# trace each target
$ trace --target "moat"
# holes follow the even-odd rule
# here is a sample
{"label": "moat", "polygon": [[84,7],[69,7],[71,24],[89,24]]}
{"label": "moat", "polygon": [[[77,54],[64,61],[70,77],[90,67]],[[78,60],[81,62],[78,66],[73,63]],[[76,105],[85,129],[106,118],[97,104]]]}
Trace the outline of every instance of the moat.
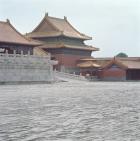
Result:
{"label": "moat", "polygon": [[139,141],[140,139],[140,82],[71,82],[61,82],[63,83],[50,84],[18,85],[0,85],[0,141]]}

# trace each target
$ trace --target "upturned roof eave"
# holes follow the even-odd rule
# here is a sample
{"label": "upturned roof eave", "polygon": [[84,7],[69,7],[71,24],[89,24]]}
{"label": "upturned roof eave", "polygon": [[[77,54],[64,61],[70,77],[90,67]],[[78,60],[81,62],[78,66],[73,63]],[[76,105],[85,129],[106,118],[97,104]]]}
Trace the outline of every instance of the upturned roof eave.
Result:
{"label": "upturned roof eave", "polygon": [[30,46],[36,46],[34,47],[39,46],[42,44],[37,44],[27,43],[15,42],[4,41],[0,41],[0,43],[9,44],[21,45]]}
{"label": "upturned roof eave", "polygon": [[[20,36],[20,38],[24,40],[22,41],[16,41],[16,37],[13,41],[10,41],[7,37],[7,40],[0,40],[0,43],[4,43],[7,44],[5,43],[10,44],[16,44],[23,45],[34,46],[38,46],[39,44],[33,41],[29,41],[31,40],[29,39],[23,35],[18,31],[16,29],[10,22],[11,21],[7,19],[7,22],[4,22],[0,21],[0,23],[5,24],[10,27],[13,31],[10,31],[16,33],[19,38]],[[12,32],[11,35],[12,37]]]}
{"label": "upturned roof eave", "polygon": [[64,37],[76,39],[86,40],[90,40],[93,38],[91,37],[85,37],[87,38],[73,36],[69,36],[64,34],[65,33],[58,32],[57,34],[51,35],[44,35],[46,34],[42,35],[44,34],[40,35],[42,34],[38,35],[36,34],[35,36],[35,33],[31,33],[33,32],[26,34],[27,37],[34,38],[45,38],[54,37],[58,37],[63,36]]}
{"label": "upturned roof eave", "polygon": [[78,47],[64,44],[62,43],[61,43],[57,45],[53,44],[55,45],[49,45],[45,44],[41,46],[39,46],[40,48],[53,49],[66,48],[68,48],[78,50],[85,50],[96,51],[98,50],[94,47],[88,46],[83,46],[85,47],[81,46],[82,47],[78,46]]}
{"label": "upturned roof eave", "polygon": [[101,66],[95,63],[90,61],[91,62],[88,61],[86,62],[84,62],[77,64],[77,67],[82,68],[100,68]]}
{"label": "upturned roof eave", "polygon": [[90,37],[84,34],[79,32],[76,28],[73,27],[67,19],[68,18],[64,18],[65,20],[72,29],[82,36],[83,36],[83,39],[88,40],[92,40],[92,37]]}
{"label": "upturned roof eave", "polygon": [[[34,33],[38,30],[42,23],[43,25],[43,22],[47,22],[53,27],[55,31],[60,32],[61,32],[60,36],[63,36],[71,38],[75,38],[83,40],[92,40],[92,37],[90,37],[86,35],[81,33],[77,30],[68,22],[66,18],[63,19],[73,30],[74,31],[79,35],[75,36],[69,36],[65,34],[65,31],[62,31],[55,25],[54,24],[50,19],[50,18],[54,18],[60,20],[59,18],[52,17],[48,16],[48,13],[47,13],[35,29],[31,32],[30,32],[28,36],[31,37],[38,38],[42,38],[47,37],[45,35],[39,36],[35,35],[37,36],[33,35],[29,35],[33,33]],[[52,36],[49,37],[58,37],[58,34],[57,36],[54,35]],[[77,37],[80,36],[82,37]]]}

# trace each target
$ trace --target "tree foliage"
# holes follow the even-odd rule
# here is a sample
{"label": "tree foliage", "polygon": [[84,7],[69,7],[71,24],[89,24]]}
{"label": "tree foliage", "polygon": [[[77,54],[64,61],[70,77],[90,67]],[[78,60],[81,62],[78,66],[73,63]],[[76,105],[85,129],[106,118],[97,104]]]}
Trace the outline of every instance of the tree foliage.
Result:
{"label": "tree foliage", "polygon": [[117,54],[116,57],[128,57],[128,55],[122,52],[121,52]]}

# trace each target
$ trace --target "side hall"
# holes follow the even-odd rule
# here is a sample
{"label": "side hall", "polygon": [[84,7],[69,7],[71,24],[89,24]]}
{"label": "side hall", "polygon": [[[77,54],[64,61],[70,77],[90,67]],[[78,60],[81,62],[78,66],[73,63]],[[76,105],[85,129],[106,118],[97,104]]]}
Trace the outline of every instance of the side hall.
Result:
{"label": "side hall", "polygon": [[124,58],[119,57],[109,58],[91,58],[93,57],[89,58],[81,59],[82,61],[82,63],[80,63],[79,62],[78,67],[80,67],[81,74],[85,75],[88,74],[93,77],[97,77],[99,80],[110,81],[117,81],[134,80],[140,80],[140,57],[128,57]]}

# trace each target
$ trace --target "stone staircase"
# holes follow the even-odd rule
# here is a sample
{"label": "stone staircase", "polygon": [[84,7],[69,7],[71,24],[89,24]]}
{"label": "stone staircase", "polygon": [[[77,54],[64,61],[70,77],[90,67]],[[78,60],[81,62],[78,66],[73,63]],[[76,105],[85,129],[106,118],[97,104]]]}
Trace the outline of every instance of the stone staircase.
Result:
{"label": "stone staircase", "polygon": [[80,81],[90,81],[84,77],[84,76],[72,74],[58,71],[54,71],[54,74],[56,81],[63,81],[67,82]]}

